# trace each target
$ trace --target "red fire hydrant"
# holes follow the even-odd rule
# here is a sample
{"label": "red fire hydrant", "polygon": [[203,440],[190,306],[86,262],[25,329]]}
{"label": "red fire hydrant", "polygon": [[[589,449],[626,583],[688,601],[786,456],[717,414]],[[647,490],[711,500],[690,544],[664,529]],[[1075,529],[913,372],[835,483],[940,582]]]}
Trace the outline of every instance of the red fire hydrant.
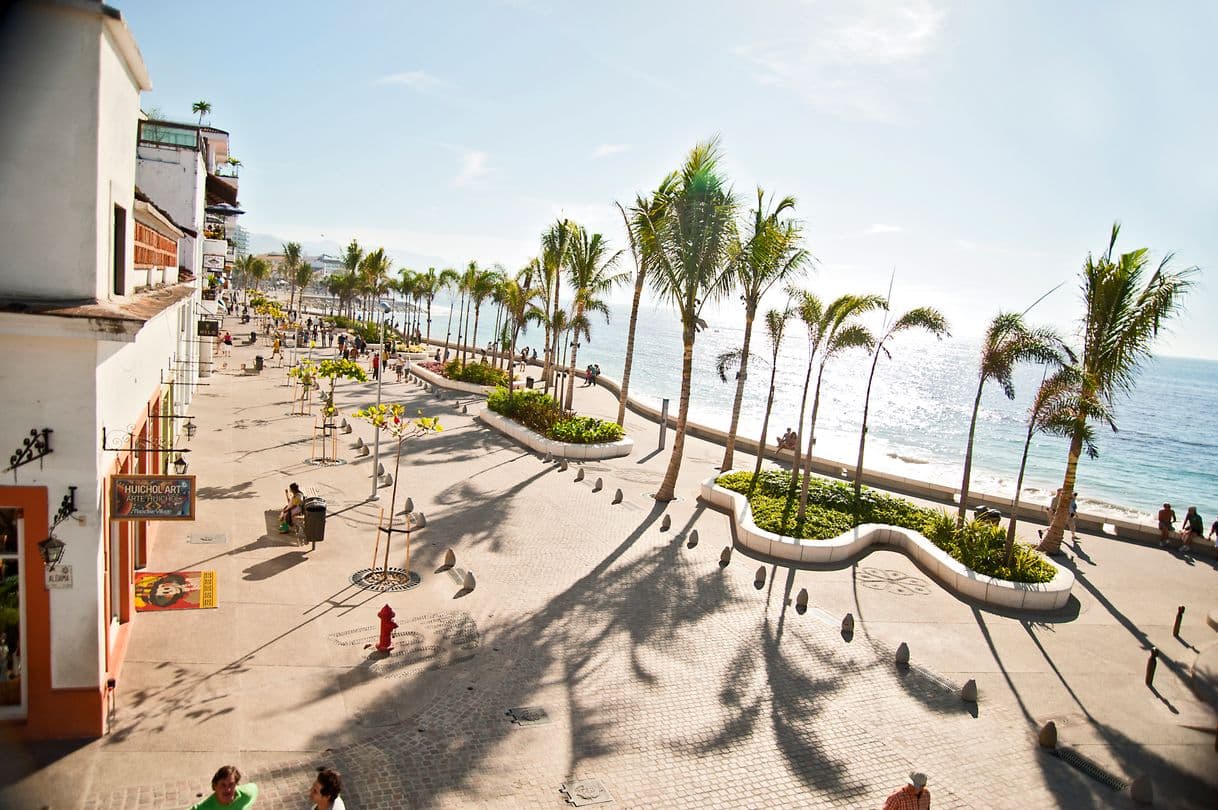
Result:
{"label": "red fire hydrant", "polygon": [[380,637],[376,648],[379,652],[386,653],[391,651],[392,647],[391,637],[392,631],[398,627],[397,623],[393,621],[395,613],[387,603],[377,614],[381,621],[380,630]]}

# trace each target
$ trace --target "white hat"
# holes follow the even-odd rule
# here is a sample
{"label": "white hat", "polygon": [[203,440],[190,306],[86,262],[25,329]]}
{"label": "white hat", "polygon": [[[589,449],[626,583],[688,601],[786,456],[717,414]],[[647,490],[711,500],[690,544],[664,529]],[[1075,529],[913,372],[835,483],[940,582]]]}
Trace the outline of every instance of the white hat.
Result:
{"label": "white hat", "polygon": [[927,777],[924,773],[918,772],[910,772],[908,783],[918,789],[924,788],[927,782]]}

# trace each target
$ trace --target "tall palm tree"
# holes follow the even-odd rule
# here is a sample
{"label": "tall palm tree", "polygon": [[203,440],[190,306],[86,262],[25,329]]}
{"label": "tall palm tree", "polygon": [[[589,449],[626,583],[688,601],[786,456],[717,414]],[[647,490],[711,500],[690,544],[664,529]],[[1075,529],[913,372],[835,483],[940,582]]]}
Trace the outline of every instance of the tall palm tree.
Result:
{"label": "tall palm tree", "polygon": [[408,268],[401,268],[398,272],[398,279],[393,289],[402,295],[406,305],[402,331],[402,336],[408,340],[413,330],[415,316],[412,312],[411,303],[416,297],[423,275]]}
{"label": "tall palm tree", "polygon": [[526,269],[515,278],[506,278],[501,286],[501,292],[509,336],[509,365],[508,369],[509,391],[514,390],[515,372],[511,365],[514,360],[518,336],[526,330],[528,322],[541,320],[542,314],[535,305],[540,291],[530,285],[532,280]]}
{"label": "tall palm tree", "polygon": [[977,388],[969,427],[957,519],[962,526],[966,518],[976,426],[984,387],[989,379],[999,383],[1008,400],[1014,400],[1015,392],[1012,376],[1016,364],[1028,361],[1063,364],[1063,355],[1058,347],[1062,345],[1061,340],[1051,329],[1043,328],[1028,329],[1020,313],[999,312],[990,323],[982,344]]}
{"label": "tall palm tree", "polygon": [[359,272],[359,279],[360,287],[365,299],[365,322],[371,322],[370,316],[372,312],[373,302],[380,299],[388,290],[389,274],[393,261],[386,255],[385,249],[381,247],[365,255],[360,265]]}
{"label": "tall palm tree", "polygon": [[446,357],[449,349],[449,343],[452,333],[452,321],[455,299],[452,290],[459,287],[461,276],[455,269],[445,268],[440,275],[440,288],[447,292],[449,299],[448,314],[444,349]]}
{"label": "tall palm tree", "polygon": [[635,202],[630,214],[620,203],[615,203],[623,218],[628,242],[636,270],[634,292],[628,328],[624,366],[619,395],[618,412],[616,422],[620,427],[624,421],[632,368],[638,313],[646,277],[645,267],[641,259],[637,217],[652,207],[651,199],[637,194]]}
{"label": "tall palm tree", "polygon": [[732,466],[737,432],[747,377],[753,326],[761,299],[776,283],[793,280],[803,274],[811,258],[809,253],[799,245],[801,235],[799,225],[792,221],[779,219],[782,213],[794,208],[795,197],[784,197],[774,205],[772,197],[767,210],[763,188],[757,187],[757,207],[753,210],[752,230],[745,242],[738,241],[734,247],[734,271],[745,308],[745,326],[735,393],[721,470],[730,470]]}
{"label": "tall palm tree", "polygon": [[683,348],[681,389],[673,448],[664,478],[655,496],[658,501],[673,501],[682,459],[690,398],[694,344],[698,329],[705,324],[699,315],[706,304],[723,296],[730,287],[732,276],[729,263],[737,201],[718,168],[719,154],[716,139],[693,147],[674,181],[661,184],[667,191],[657,202],[656,210],[647,212],[639,237],[650,285],[657,295],[675,306],[681,323]]}
{"label": "tall palm tree", "polygon": [[462,366],[466,361],[467,346],[469,342],[468,328],[469,310],[468,297],[476,282],[479,271],[476,261],[471,260],[468,264],[459,281],[459,287],[461,294],[461,310],[458,331],[458,345]]}
{"label": "tall palm tree", "polygon": [[[561,272],[568,260],[572,231],[572,223],[566,219],[559,219],[542,236],[541,260],[548,283],[548,293],[553,299],[547,302],[547,311],[549,318],[560,309]],[[553,379],[559,343],[558,336],[547,334],[547,350],[542,373],[544,384],[547,391]],[[553,344],[549,343],[552,336]]]}
{"label": "tall palm tree", "polygon": [[312,283],[315,273],[315,269],[311,263],[303,260],[297,267],[293,276],[293,283],[300,290],[298,308],[298,312],[304,312],[303,299],[305,292],[305,288]]}
{"label": "tall palm tree", "polygon": [[295,294],[296,285],[295,276],[301,262],[301,247],[299,243],[289,242],[282,245],[284,259],[280,266],[281,275],[290,283],[288,309],[291,310]]}
{"label": "tall palm tree", "polygon": [[[624,251],[619,250],[611,254],[608,244],[600,233],[589,234],[584,227],[576,225],[573,230],[569,260],[569,277],[573,291],[573,323],[582,324],[582,334],[585,339],[590,340],[589,312],[603,314],[606,324],[609,320],[609,309],[603,297],[615,287],[628,279],[628,273],[616,271],[616,265]],[[573,407],[574,383],[578,349],[580,344],[577,336],[572,347],[565,400],[565,407],[569,410]]]}
{"label": "tall palm tree", "polygon": [[438,293],[447,286],[456,275],[455,271],[446,268],[438,273],[434,267],[430,267],[423,277],[423,281],[421,286],[426,304],[426,330],[425,334],[426,340],[430,343],[430,332],[432,320],[432,306]]}
{"label": "tall palm tree", "polygon": [[870,396],[876,368],[881,354],[892,357],[886,346],[889,340],[902,333],[914,329],[921,329],[929,332],[940,339],[950,334],[946,318],[937,310],[930,307],[920,307],[906,312],[894,321],[876,343],[866,389],[858,455],[855,472],[854,487],[855,519],[858,520],[858,509],[861,497],[865,445]]}
{"label": "tall palm tree", "polygon": [[749,496],[751,495],[757,481],[765,454],[766,440],[775,394],[778,357],[785,332],[791,313],[790,307],[779,310],[769,310],[765,316],[765,326],[767,338],[771,349],[771,373],[767,400],[755,463],[754,474],[750,484]]}
{"label": "tall palm tree", "polygon": [[338,311],[341,313],[345,311],[348,304],[353,298],[356,292],[357,284],[357,277],[353,272],[334,273],[326,279],[326,290],[338,299]]}
{"label": "tall palm tree", "polygon": [[[1148,248],[1140,248],[1114,258],[1113,254],[1120,224],[1113,224],[1107,251],[1097,259],[1089,254],[1082,269],[1082,287],[1084,314],[1081,324],[1083,336],[1078,402],[1080,406],[1075,418],[1062,488],[1063,493],[1072,493],[1075,487],[1078,463],[1082,453],[1088,422],[1098,418],[1092,406],[1101,403],[1109,414],[1114,412],[1116,400],[1133,389],[1141,363],[1152,355],[1152,346],[1161,324],[1178,313],[1197,268],[1170,272],[1171,253],[1164,258],[1143,285],[1143,278],[1149,266]],[[1050,554],[1058,553],[1069,510],[1070,497],[1062,497],[1039,547],[1040,551]]]}
{"label": "tall palm tree", "polygon": [[[1005,561],[1009,565],[1013,557],[1018,512],[1027,460],[1033,436],[1037,432],[1071,438],[1076,417],[1080,410],[1078,396],[1081,379],[1077,365],[1069,365],[1059,368],[1050,376],[1044,377],[1030,409],[1026,436],[1008,524],[1005,548]],[[1083,445],[1089,457],[1093,459],[1099,455],[1091,425],[1086,423],[1083,438]],[[1111,423],[1111,417],[1102,403],[1092,402],[1089,406],[1100,420]]]}
{"label": "tall palm tree", "polygon": [[474,312],[474,323],[472,335],[472,349],[476,353],[478,346],[478,328],[481,304],[493,293],[498,280],[498,274],[493,270],[479,270],[474,277],[470,289],[470,298],[473,304]]}
{"label": "tall palm tree", "polygon": [[202,122],[204,115],[209,115],[212,110],[212,105],[208,102],[204,100],[200,100],[192,103],[192,112],[199,115],[198,125],[202,127]]}
{"label": "tall palm tree", "polygon": [[349,277],[350,285],[348,291],[350,298],[348,302],[351,308],[350,315],[354,315],[354,298],[358,291],[358,279],[365,252],[354,238],[345,249],[342,259],[342,264]]}

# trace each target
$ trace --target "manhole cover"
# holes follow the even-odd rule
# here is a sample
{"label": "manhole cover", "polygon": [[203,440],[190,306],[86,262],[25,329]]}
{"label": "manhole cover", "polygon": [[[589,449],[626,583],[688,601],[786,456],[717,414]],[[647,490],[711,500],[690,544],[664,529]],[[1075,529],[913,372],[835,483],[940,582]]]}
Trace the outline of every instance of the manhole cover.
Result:
{"label": "manhole cover", "polygon": [[225,534],[220,533],[214,534],[189,534],[186,542],[189,544],[195,544],[218,545],[227,543],[227,538]]}
{"label": "manhole cover", "polygon": [[566,795],[566,800],[573,806],[582,806],[612,802],[613,800],[606,788],[597,779],[584,779],[563,784],[559,791]]}
{"label": "manhole cover", "polygon": [[385,592],[404,591],[415,587],[420,584],[420,577],[417,572],[395,567],[391,567],[387,569],[378,568],[372,569],[362,569],[352,574],[350,580],[356,586],[366,590]]}
{"label": "manhole cover", "polygon": [[528,707],[521,707],[509,709],[506,713],[516,723],[521,726],[530,726],[546,724],[550,722],[549,718],[544,708],[539,706],[532,706]]}

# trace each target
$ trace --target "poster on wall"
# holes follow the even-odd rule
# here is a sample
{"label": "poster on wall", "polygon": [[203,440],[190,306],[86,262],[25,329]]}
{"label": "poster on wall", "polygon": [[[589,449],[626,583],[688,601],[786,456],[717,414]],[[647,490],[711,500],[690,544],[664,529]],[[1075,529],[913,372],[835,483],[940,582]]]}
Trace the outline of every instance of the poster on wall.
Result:
{"label": "poster on wall", "polygon": [[111,477],[111,499],[110,518],[114,520],[195,520],[196,475],[118,475]]}
{"label": "poster on wall", "polygon": [[217,607],[216,571],[181,571],[177,572],[135,572],[135,607],[138,612],[201,609],[208,609]]}

